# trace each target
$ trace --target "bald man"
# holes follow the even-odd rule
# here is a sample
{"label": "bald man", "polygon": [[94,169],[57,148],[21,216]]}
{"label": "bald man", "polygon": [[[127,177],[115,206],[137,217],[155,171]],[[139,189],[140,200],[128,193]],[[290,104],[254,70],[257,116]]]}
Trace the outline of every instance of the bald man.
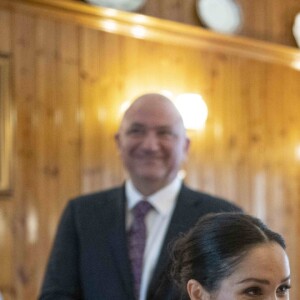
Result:
{"label": "bald man", "polygon": [[[186,134],[181,116],[172,102],[161,94],[145,94],[136,99],[125,113],[115,138],[122,161],[129,177],[122,186],[92,194],[79,197],[70,201],[65,209],[60,222],[43,283],[39,300],[154,300],[181,299],[179,292],[169,281],[168,270],[169,264],[168,245],[179,233],[187,231],[203,215],[211,212],[232,211],[240,211],[240,208],[225,200],[192,190],[186,186],[177,174],[188,153],[190,142]],[[145,226],[145,240],[143,247],[141,270],[137,272],[131,253],[136,252],[140,245],[132,250],[131,236],[134,225],[138,230]],[[135,208],[142,202],[148,204],[150,208],[143,218],[143,225],[136,225]]]}

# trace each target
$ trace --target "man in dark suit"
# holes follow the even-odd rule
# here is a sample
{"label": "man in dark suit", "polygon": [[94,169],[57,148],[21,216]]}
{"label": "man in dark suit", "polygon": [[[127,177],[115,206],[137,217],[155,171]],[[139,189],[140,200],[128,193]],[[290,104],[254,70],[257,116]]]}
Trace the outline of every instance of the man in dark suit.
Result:
{"label": "man in dark suit", "polygon": [[[115,137],[122,160],[129,176],[123,186],[93,194],[79,197],[69,202],[62,216],[52,250],[39,300],[135,300],[157,300],[176,299],[180,297],[168,277],[168,245],[179,233],[188,230],[201,216],[211,212],[230,211],[240,211],[238,207],[227,201],[189,189],[178,174],[179,169],[187,154],[190,142],[186,134],[181,116],[171,101],[160,94],[147,94],[138,98],[125,113],[118,132]],[[143,201],[150,206],[144,220],[146,238],[143,250],[143,263],[141,273],[137,272],[133,263],[132,246],[129,238],[137,218],[133,210]],[[142,233],[138,233],[140,239]]]}

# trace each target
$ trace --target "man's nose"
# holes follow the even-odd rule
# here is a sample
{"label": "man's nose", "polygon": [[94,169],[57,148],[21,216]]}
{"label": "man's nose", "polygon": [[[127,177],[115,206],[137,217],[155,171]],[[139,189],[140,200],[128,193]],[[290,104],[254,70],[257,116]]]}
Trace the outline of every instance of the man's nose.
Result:
{"label": "man's nose", "polygon": [[155,133],[153,132],[148,132],[144,137],[143,142],[143,146],[145,149],[152,150],[157,150],[159,147],[159,139]]}

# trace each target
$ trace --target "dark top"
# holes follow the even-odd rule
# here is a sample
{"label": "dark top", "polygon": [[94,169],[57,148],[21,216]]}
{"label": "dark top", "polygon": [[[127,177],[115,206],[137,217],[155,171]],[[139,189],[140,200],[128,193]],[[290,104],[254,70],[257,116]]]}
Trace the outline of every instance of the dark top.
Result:
{"label": "dark top", "polygon": [[[70,201],[64,211],[59,225],[46,272],[39,300],[134,300],[133,282],[127,250],[125,213],[126,207],[125,190],[123,186],[100,192],[79,197]],[[169,280],[168,273],[169,258],[168,245],[179,233],[187,231],[202,216],[210,212],[235,211],[242,211],[239,207],[225,200],[192,190],[183,184],[179,193],[174,211],[165,237],[152,280],[149,286],[147,300],[155,300],[180,299],[178,292]]]}

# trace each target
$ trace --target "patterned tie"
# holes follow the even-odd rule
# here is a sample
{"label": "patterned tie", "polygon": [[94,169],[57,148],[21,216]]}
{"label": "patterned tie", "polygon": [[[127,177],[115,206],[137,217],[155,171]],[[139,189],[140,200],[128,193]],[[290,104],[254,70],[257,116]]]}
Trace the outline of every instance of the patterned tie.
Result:
{"label": "patterned tie", "polygon": [[129,257],[131,262],[132,270],[134,278],[134,287],[135,291],[136,299],[139,299],[139,295],[142,273],[143,263],[143,259],[146,241],[146,226],[144,220],[146,215],[152,207],[150,203],[142,199],[132,210],[133,214],[133,222],[130,229],[128,233],[128,241]]}

